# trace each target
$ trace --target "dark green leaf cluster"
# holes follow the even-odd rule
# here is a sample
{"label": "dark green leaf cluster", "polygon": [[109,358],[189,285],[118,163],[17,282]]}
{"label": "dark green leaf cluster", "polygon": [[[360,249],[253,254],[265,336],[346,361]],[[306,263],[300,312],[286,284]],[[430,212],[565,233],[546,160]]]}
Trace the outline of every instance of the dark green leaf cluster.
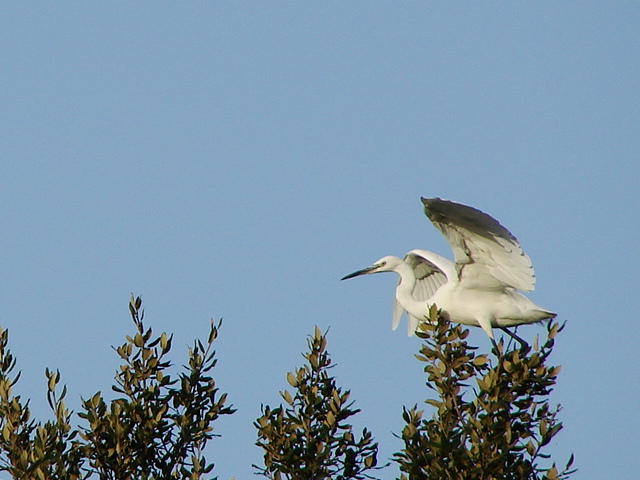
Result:
{"label": "dark green leaf cluster", "polygon": [[280,393],[287,405],[274,408],[263,406],[262,415],[255,423],[258,433],[257,445],[264,450],[264,468],[253,466],[263,475],[274,480],[288,479],[293,480],[354,479],[371,478],[365,472],[376,468],[378,445],[373,440],[371,433],[365,429],[359,439],[355,437],[352,426],[345,421],[360,411],[349,401],[350,391],[344,391],[336,385],[335,378],[329,375],[331,361],[326,349],[326,338],[316,326],[314,334],[308,338],[309,353],[304,354],[307,364],[287,374],[287,381],[295,390],[293,396],[286,390]]}
{"label": "dark green leaf cluster", "polygon": [[59,373],[47,370],[49,403],[56,419],[41,425],[29,419],[28,401],[24,406],[18,397],[11,396],[11,388],[18,379],[8,377],[16,362],[6,349],[7,335],[5,330],[0,337],[0,471],[6,471],[15,479],[70,479],[99,478],[104,480],[139,479],[200,479],[212,471],[214,465],[206,460],[203,453],[206,443],[214,436],[212,424],[219,416],[233,413],[233,409],[226,405],[226,394],[220,394],[210,373],[216,363],[212,346],[221,323],[211,325],[207,343],[196,341],[189,352],[188,363],[175,379],[167,372],[172,363],[166,358],[171,349],[172,338],[164,333],[153,339],[152,330],[144,328],[141,298],[132,298],[129,306],[136,329],[136,334],[115,350],[124,362],[117,371],[115,385],[111,388],[120,396],[108,403],[99,392],[83,402],[83,411],[78,414],[87,424],[72,430],[69,412],[63,404],[66,388],[58,398],[55,388],[60,379]]}
{"label": "dark green leaf cluster", "polygon": [[522,345],[515,349],[511,340],[506,346],[502,341],[496,345],[495,361],[485,355],[476,355],[466,341],[469,330],[447,322],[432,308],[431,315],[432,324],[423,323],[419,335],[425,341],[417,358],[426,364],[427,386],[435,391],[437,396],[426,401],[437,410],[431,419],[423,419],[423,412],[415,407],[404,411],[403,417],[406,423],[401,435],[405,447],[394,458],[399,464],[403,479],[510,479],[514,480],[565,479],[571,474],[572,457],[563,471],[559,472],[555,464],[545,468],[538,461],[549,457],[541,451],[563,426],[556,418],[559,407],[551,408],[547,399],[560,369],[546,364],[554,344],[554,337],[561,329],[557,323],[549,323],[546,341],[542,347]]}

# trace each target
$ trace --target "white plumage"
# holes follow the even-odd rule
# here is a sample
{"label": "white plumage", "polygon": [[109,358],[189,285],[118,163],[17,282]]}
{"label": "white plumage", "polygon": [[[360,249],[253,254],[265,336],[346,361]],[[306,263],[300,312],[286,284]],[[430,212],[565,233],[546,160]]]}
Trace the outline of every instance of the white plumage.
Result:
{"label": "white plumage", "polygon": [[425,321],[430,307],[435,304],[452,321],[462,324],[481,327],[492,340],[492,328],[502,328],[537,322],[546,319],[554,318],[556,314],[535,304],[518,291],[533,291],[535,282],[535,276],[530,258],[523,252],[517,239],[495,219],[475,208],[437,198],[428,199],[422,198],[425,213],[437,229],[442,233],[453,250],[455,262],[427,250],[415,249],[406,254],[403,260],[394,256],[383,257],[369,267],[345,276],[342,280],[365,274],[394,271],[400,276],[395,293],[392,324],[393,329],[397,328],[402,315],[406,310],[408,319],[408,334],[413,334],[421,321]]}

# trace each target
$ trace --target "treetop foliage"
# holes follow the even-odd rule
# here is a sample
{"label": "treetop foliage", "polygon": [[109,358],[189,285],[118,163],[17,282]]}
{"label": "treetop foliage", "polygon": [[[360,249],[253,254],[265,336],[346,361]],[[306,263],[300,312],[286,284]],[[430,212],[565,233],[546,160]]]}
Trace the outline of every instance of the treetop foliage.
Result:
{"label": "treetop foliage", "polygon": [[262,415],[255,423],[258,433],[257,445],[264,450],[264,468],[253,466],[264,476],[273,480],[315,480],[334,479],[338,480],[371,478],[366,472],[376,468],[378,444],[373,442],[372,434],[365,428],[359,438],[354,434],[352,426],[345,421],[359,412],[349,399],[350,393],[337,386],[335,378],[329,374],[332,364],[326,349],[326,336],[322,334],[319,328],[315,327],[314,335],[308,338],[309,352],[304,354],[307,364],[287,374],[287,382],[296,390],[293,395],[286,390],[280,393],[286,404],[274,408],[262,406]]}
{"label": "treetop foliage", "polygon": [[539,462],[549,457],[542,450],[563,427],[556,417],[561,408],[550,406],[548,398],[561,367],[546,365],[552,351],[556,334],[562,330],[559,324],[549,322],[546,341],[539,347],[537,337],[533,347],[525,344],[516,346],[511,338],[506,346],[502,340],[496,344],[495,357],[479,354],[465,341],[470,331],[457,324],[451,324],[439,316],[435,308],[430,313],[431,323],[423,323],[417,335],[425,341],[416,359],[425,363],[426,385],[436,396],[425,401],[436,410],[431,419],[424,419],[424,412],[416,407],[404,410],[403,417],[406,424],[401,434],[405,447],[393,457],[399,465],[402,479],[511,479],[515,480],[566,479],[572,472],[573,455],[561,472],[554,463],[544,468]]}
{"label": "treetop foliage", "polygon": [[[214,437],[213,422],[234,411],[216,385],[212,372],[217,362],[213,348],[222,322],[211,322],[207,341],[194,340],[185,365],[176,374],[170,355],[173,337],[162,332],[158,337],[145,325],[141,299],[132,296],[129,307],[135,330],[121,346],[113,347],[121,362],[111,388],[115,397],[109,401],[100,392],[82,401],[81,411],[76,416],[65,407],[66,387],[59,388],[61,373],[46,369],[47,399],[54,418],[43,423],[32,419],[28,401],[13,393],[21,373],[14,373],[16,362],[8,348],[8,331],[0,328],[0,471],[20,480],[92,479],[111,480],[210,479],[215,465],[205,457],[205,445]],[[416,357],[424,366],[430,415],[416,406],[402,409],[404,425],[398,437],[403,446],[390,460],[399,466],[399,480],[566,480],[576,470],[572,470],[573,455],[560,470],[544,450],[563,427],[557,418],[561,407],[550,405],[548,398],[561,368],[548,363],[561,325],[549,322],[545,339],[528,344],[499,340],[491,354],[482,354],[466,342],[470,330],[444,320],[434,307],[416,335],[424,341]],[[369,478],[391,464],[378,465],[378,445],[368,428],[357,434],[350,421],[359,412],[349,392],[338,385],[327,349],[327,336],[317,327],[308,338],[304,364],[285,375],[291,390],[280,391],[284,403],[274,407],[263,405],[254,425],[258,431],[256,445],[262,449],[264,466],[253,466],[257,473],[272,480],[360,480]]]}
{"label": "treetop foliage", "polygon": [[203,453],[206,443],[214,437],[212,423],[222,415],[232,414],[235,410],[226,404],[227,395],[219,392],[211,373],[216,364],[215,353],[212,349],[221,323],[211,323],[207,343],[196,340],[189,351],[187,364],[175,378],[170,371],[172,364],[167,357],[171,349],[172,338],[164,333],[154,338],[152,330],[144,328],[141,298],[132,297],[129,306],[136,333],[115,350],[123,362],[116,373],[115,383],[111,388],[119,397],[108,402],[100,392],[82,401],[82,411],[77,415],[86,423],[78,428],[72,425],[70,412],[64,406],[66,386],[58,396],[56,389],[61,374],[47,370],[48,386],[47,398],[55,416],[54,420],[41,424],[31,420],[28,405],[11,392],[20,375],[11,376],[16,361],[7,348],[8,335],[6,329],[0,332],[0,470],[7,472],[15,479],[75,479],[98,478],[102,480],[201,479],[212,471],[214,464],[208,462]]}

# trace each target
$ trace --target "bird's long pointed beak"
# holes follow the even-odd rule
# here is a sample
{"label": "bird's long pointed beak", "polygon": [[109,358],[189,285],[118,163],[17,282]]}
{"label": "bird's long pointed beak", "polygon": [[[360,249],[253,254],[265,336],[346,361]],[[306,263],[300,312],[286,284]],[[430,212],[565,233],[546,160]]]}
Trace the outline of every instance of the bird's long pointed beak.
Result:
{"label": "bird's long pointed beak", "polygon": [[371,273],[379,267],[379,265],[375,264],[347,275],[340,280],[344,280],[348,279],[365,274]]}

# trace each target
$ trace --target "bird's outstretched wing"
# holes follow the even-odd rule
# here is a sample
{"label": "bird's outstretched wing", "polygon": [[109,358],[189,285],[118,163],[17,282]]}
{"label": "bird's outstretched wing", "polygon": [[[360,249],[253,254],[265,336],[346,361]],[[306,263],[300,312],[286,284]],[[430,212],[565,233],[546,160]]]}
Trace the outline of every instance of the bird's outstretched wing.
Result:
{"label": "bird's outstretched wing", "polygon": [[459,280],[474,288],[487,289],[511,287],[524,291],[534,290],[535,278],[530,258],[523,252],[517,239],[495,219],[475,208],[437,198],[428,199],[422,198],[425,213],[437,229],[442,233],[453,250],[455,261],[455,266]]}
{"label": "bird's outstretched wing", "polygon": [[[416,284],[413,291],[414,298],[419,301],[425,301],[432,297],[437,290],[448,281],[448,277],[456,275],[454,264],[448,259],[429,251],[416,249],[406,254],[403,260],[413,268],[416,280]],[[405,310],[394,297],[392,329],[396,329]],[[414,333],[419,323],[422,319],[418,319],[407,313],[408,319],[407,332],[410,336]]]}

